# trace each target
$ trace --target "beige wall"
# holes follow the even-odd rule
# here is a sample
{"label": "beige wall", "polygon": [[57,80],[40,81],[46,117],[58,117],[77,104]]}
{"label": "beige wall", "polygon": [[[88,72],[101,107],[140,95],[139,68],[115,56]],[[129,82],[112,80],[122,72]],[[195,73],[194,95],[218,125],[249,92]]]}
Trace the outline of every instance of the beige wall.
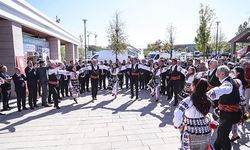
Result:
{"label": "beige wall", "polygon": [[21,25],[17,23],[5,20],[1,20],[0,23],[0,54],[1,52],[0,59],[0,64],[6,65],[8,69],[8,73],[11,75],[13,75],[15,71],[16,61],[15,55],[16,56],[23,56],[23,46],[22,29]]}
{"label": "beige wall", "polygon": [[68,64],[72,59],[75,64],[75,53],[74,46],[75,48],[74,44],[70,43],[69,43],[65,45],[65,59],[67,62]]}
{"label": "beige wall", "polygon": [[79,60],[79,55],[78,46],[74,44],[74,49],[75,59]]}
{"label": "beige wall", "polygon": [[49,41],[50,55],[50,59],[55,60],[56,60],[56,59],[61,61],[61,57],[60,50],[61,44],[60,39],[56,38],[50,38],[48,39]]}

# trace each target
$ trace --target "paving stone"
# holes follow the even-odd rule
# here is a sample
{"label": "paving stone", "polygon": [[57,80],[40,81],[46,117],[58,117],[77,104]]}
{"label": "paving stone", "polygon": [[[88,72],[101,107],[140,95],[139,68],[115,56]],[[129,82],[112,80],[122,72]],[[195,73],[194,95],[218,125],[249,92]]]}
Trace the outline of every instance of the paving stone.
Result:
{"label": "paving stone", "polygon": [[[129,95],[129,91],[124,90],[127,94],[118,95],[117,100],[112,100],[112,96],[99,91],[98,100],[92,103],[90,93],[78,98],[79,104],[73,104],[72,100],[68,99],[62,100],[60,104],[61,109],[57,110],[50,107],[46,108],[40,107],[32,111],[29,110],[18,113],[16,108],[6,112],[6,116],[0,116],[0,150],[16,149],[25,150],[164,150],[168,149],[173,150],[180,148],[180,132],[173,127],[172,123],[174,107],[170,106],[167,101],[161,101],[157,103],[149,99],[149,93],[143,90],[140,92],[140,96],[146,98],[137,100],[130,100]],[[242,127],[240,124],[240,133],[242,138],[232,145],[232,149],[236,150],[241,149],[248,149],[249,142],[250,124],[246,124]],[[216,137],[216,131],[211,138],[213,143]],[[15,100],[11,100],[11,106],[16,106]],[[166,97],[161,98],[166,100]]]}

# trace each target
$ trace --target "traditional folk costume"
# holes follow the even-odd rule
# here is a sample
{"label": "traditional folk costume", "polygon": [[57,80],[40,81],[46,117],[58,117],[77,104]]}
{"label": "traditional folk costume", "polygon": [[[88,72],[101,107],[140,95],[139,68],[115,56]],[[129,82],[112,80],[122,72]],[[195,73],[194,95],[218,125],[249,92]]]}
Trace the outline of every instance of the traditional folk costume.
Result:
{"label": "traditional folk costume", "polygon": [[[151,91],[151,95],[154,96],[155,94],[156,98],[156,101],[158,101],[160,96],[160,92],[161,80],[161,74],[166,72],[167,71],[167,67],[163,68],[153,69],[152,72],[152,77],[147,86],[149,87]],[[149,71],[148,68],[145,67],[143,68]]]}
{"label": "traditional folk costume", "polygon": [[79,72],[72,72],[69,74],[70,76],[69,89],[72,96],[75,102],[77,103],[77,100],[76,100],[78,96],[80,90],[78,89],[80,89],[79,78]]}
{"label": "traditional folk costume", "polygon": [[116,98],[118,90],[119,81],[118,74],[124,70],[126,70],[127,67],[125,66],[120,66],[122,67],[114,68],[113,67],[109,69],[110,73],[110,76],[108,80],[109,82],[108,89],[112,90],[112,95],[116,97],[114,98]]}
{"label": "traditional folk costume", "polygon": [[238,88],[235,82],[232,78],[228,76],[221,81],[220,80],[221,84],[219,87],[212,88],[207,94],[211,100],[214,100],[219,99],[219,103],[218,107],[220,111],[219,115],[220,119],[219,124],[217,134],[218,132],[216,140],[214,144],[215,149],[224,149],[226,150],[231,149],[231,145],[229,137],[230,130],[231,132],[232,125],[239,122],[242,114],[241,113],[239,104],[240,102],[240,96]]}
{"label": "traditional folk costume", "polygon": [[170,71],[170,81],[168,83],[167,87],[168,95],[168,99],[171,100],[173,96],[174,93],[174,105],[175,107],[178,103],[178,95],[181,90],[182,90],[181,77],[182,74],[185,75],[187,71],[180,66],[179,67],[176,63],[175,65],[172,65],[169,67]]}
{"label": "traditional folk costume", "polygon": [[175,127],[177,128],[181,128],[181,135],[182,133],[181,144],[182,150],[207,150],[207,149],[210,145],[210,132],[211,132],[209,124],[209,119],[197,110],[197,108],[193,105],[192,98],[188,97],[186,98],[180,102],[179,106],[175,109],[174,114],[173,122]]}
{"label": "traditional folk costume", "polygon": [[[244,92],[243,85],[240,79],[234,79],[235,83],[236,82],[238,89],[239,87],[240,100],[240,104],[239,102],[240,106],[240,109],[243,114],[245,113],[246,109],[246,100],[244,96]],[[238,132],[238,124],[234,124],[232,127],[232,130],[233,138],[231,138],[236,140],[240,138]]]}
{"label": "traditional folk costume", "polygon": [[58,67],[57,68],[51,69],[49,69],[49,89],[52,94],[53,94],[54,106],[55,107],[58,109],[60,109],[60,107],[58,105],[58,94],[57,89],[56,89],[59,83],[57,76],[62,74],[66,76],[70,75],[70,80],[69,85],[70,91],[75,102],[77,103],[77,102],[76,98],[78,97],[79,87],[79,82],[78,80],[79,72],[82,72],[86,69],[80,69],[79,71],[75,72],[71,72],[64,70],[63,70]]}

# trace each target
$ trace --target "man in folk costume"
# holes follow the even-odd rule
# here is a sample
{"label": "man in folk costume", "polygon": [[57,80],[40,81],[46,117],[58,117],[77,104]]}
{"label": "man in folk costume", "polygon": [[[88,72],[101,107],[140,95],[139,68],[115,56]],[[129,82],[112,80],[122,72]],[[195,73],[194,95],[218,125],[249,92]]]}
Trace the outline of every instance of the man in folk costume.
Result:
{"label": "man in folk costume", "polygon": [[[106,89],[106,81],[107,71],[106,70],[101,68],[100,70],[99,68],[99,88],[102,89],[102,87],[105,91]],[[104,65],[103,61],[100,61],[100,65]]]}
{"label": "man in folk costume", "polygon": [[57,109],[61,109],[60,108],[58,104],[59,103],[58,100],[58,91],[57,89],[59,82],[57,77],[58,73],[56,68],[57,66],[55,62],[51,60],[50,63],[50,67],[51,67],[48,72],[49,76],[49,80],[48,82],[50,93],[52,94],[54,103],[54,107]]}
{"label": "man in folk costume", "polygon": [[[217,76],[216,77],[216,73],[218,65],[218,61],[216,59],[212,59],[211,61],[210,59],[209,66],[209,70],[207,72],[207,78],[209,85],[209,89],[211,89],[211,88],[220,86],[221,84]],[[217,107],[218,105],[218,100],[215,100],[214,103],[214,107]]]}
{"label": "man in folk costume", "polygon": [[134,97],[134,87],[136,92],[136,94],[135,92],[136,96],[136,99],[138,99],[138,89],[139,73],[139,64],[137,64],[137,59],[135,58],[131,58],[131,63],[130,67],[131,66],[129,70],[130,80],[130,85],[131,95],[131,99],[135,98]]}
{"label": "man in folk costume", "polygon": [[221,84],[219,87],[215,87],[208,91],[207,94],[210,99],[213,100],[219,99],[219,102],[218,107],[220,111],[219,118],[220,116],[219,126],[218,128],[216,142],[215,140],[214,146],[216,150],[218,149],[229,150],[231,149],[231,146],[229,136],[230,130],[231,132],[232,125],[239,122],[241,117],[241,113],[239,105],[240,100],[240,96],[239,91],[236,84],[233,79],[229,76],[230,70],[228,67],[223,65],[218,67],[216,72],[216,76],[218,77]]}
{"label": "man in folk costume", "polygon": [[209,65],[209,69],[207,75],[208,80],[209,84],[209,88],[211,88],[216,87],[221,85],[221,84],[217,76],[216,77],[216,73],[218,65],[218,61],[214,59],[212,59],[211,61],[210,59]]}
{"label": "man in folk costume", "polygon": [[92,63],[90,72],[91,84],[92,100],[97,100],[97,99],[96,95],[97,97],[99,78],[99,67],[97,63],[97,60],[93,60]]}
{"label": "man in folk costume", "polygon": [[177,59],[173,58],[175,59],[172,59],[172,65],[169,67],[170,71],[170,78],[169,82],[167,86],[167,90],[168,100],[171,100],[174,93],[174,105],[172,106],[176,106],[178,103],[178,93],[180,92],[181,88],[181,74],[185,75],[186,74],[186,70],[181,67],[177,65]]}

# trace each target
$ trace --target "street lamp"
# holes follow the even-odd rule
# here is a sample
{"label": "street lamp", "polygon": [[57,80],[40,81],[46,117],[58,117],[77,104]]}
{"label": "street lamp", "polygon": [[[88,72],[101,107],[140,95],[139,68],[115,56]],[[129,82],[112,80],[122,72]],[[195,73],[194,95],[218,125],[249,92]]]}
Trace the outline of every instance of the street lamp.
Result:
{"label": "street lamp", "polygon": [[119,29],[117,28],[115,29],[116,35],[116,62],[117,64],[117,60],[118,46],[118,35]]}
{"label": "street lamp", "polygon": [[84,21],[84,34],[85,48],[85,62],[87,58],[87,53],[86,48],[87,50],[86,37],[86,23],[87,19],[83,19],[82,21]]}
{"label": "street lamp", "polygon": [[218,21],[216,22],[217,26],[216,39],[216,58],[218,54],[218,28],[220,21]]}

